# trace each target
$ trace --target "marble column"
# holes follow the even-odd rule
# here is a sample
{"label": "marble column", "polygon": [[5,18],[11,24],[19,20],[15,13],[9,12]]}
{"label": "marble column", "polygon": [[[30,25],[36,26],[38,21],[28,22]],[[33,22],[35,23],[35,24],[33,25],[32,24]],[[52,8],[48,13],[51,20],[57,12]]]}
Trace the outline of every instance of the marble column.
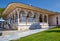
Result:
{"label": "marble column", "polygon": [[17,13],[18,23],[19,25],[19,11],[17,11]]}
{"label": "marble column", "polygon": [[27,16],[28,12],[26,12],[26,26],[28,21],[28,20]]}
{"label": "marble column", "polygon": [[42,28],[44,28],[44,14],[42,14]]}
{"label": "marble column", "polygon": [[39,18],[40,14],[38,12],[38,21],[39,23]]}
{"label": "marble column", "polygon": [[48,14],[47,16],[47,24],[48,22]]}
{"label": "marble column", "polygon": [[14,24],[15,22],[15,10],[14,12]]}

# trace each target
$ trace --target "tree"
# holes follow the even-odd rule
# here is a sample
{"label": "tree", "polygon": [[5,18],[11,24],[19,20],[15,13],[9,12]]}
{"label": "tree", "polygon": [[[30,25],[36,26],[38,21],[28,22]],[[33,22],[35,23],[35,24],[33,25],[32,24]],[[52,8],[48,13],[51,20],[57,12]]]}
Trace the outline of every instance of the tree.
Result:
{"label": "tree", "polygon": [[0,17],[2,17],[2,14],[5,9],[6,8],[0,8]]}

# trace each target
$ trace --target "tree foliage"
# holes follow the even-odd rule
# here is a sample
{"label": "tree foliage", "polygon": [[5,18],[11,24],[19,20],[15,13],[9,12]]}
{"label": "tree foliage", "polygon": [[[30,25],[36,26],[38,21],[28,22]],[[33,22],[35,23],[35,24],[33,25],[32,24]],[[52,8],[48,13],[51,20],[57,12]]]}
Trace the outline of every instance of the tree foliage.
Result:
{"label": "tree foliage", "polygon": [[0,17],[1,17],[3,12],[5,8],[0,8]]}

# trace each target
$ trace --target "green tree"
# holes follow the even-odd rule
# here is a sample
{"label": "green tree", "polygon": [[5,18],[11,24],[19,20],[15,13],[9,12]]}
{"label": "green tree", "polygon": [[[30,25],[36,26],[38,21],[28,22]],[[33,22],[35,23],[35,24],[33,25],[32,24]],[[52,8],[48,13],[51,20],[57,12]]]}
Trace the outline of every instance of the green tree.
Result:
{"label": "green tree", "polygon": [[2,17],[2,14],[5,8],[0,8],[0,17]]}

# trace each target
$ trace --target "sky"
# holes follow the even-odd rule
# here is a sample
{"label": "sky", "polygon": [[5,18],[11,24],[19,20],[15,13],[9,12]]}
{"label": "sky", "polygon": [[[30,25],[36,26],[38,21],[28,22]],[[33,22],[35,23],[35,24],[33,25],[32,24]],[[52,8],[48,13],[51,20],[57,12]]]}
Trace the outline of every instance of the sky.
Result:
{"label": "sky", "polygon": [[60,0],[0,0],[0,8],[6,8],[8,4],[13,3],[11,2],[16,2],[20,3],[29,4],[33,5],[33,6],[45,9],[56,12],[60,12]]}

